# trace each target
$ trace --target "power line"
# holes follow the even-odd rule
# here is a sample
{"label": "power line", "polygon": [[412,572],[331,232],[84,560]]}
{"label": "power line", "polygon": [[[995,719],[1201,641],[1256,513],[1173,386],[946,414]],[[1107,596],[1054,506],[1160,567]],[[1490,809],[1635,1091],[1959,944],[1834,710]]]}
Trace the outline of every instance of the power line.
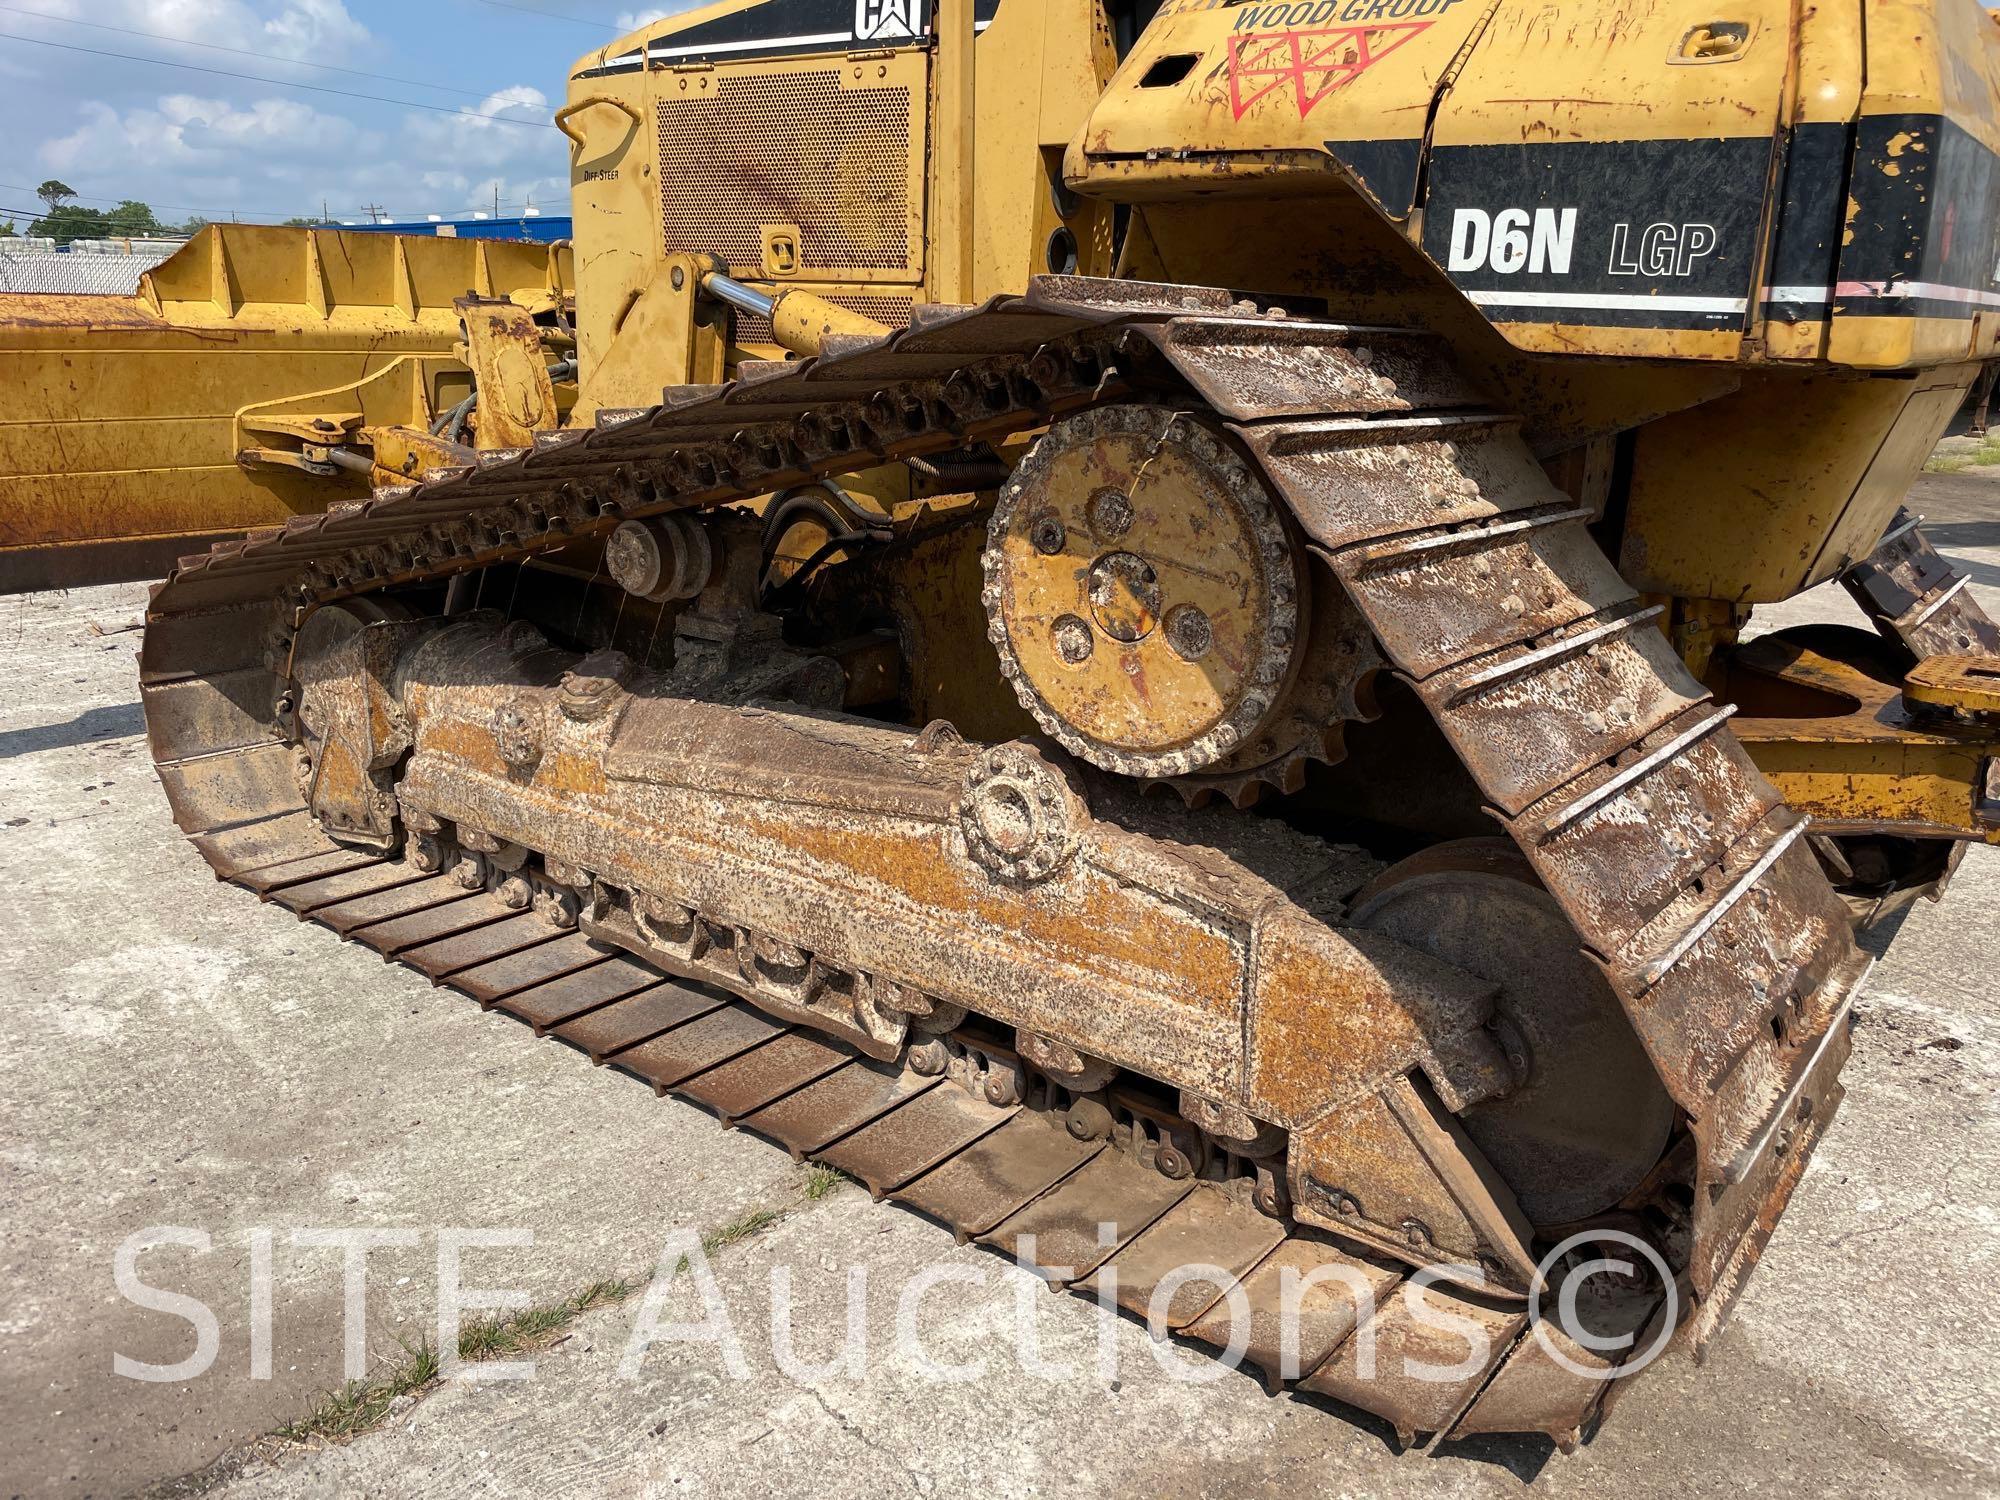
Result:
{"label": "power line", "polygon": [[[148,204],[150,208],[202,214],[229,213],[244,213],[259,217],[281,218],[295,216],[274,211],[257,211],[233,209],[217,209],[192,205]],[[70,197],[83,202],[117,204],[129,201],[141,201],[72,192]],[[32,185],[0,183],[0,190],[36,193],[37,188]],[[37,210],[37,217],[42,216],[42,211]]]}
{"label": "power line", "polygon": [[140,56],[0,32],[0,40],[9,40],[39,46],[287,88],[428,111],[445,115],[524,127],[554,130],[556,126],[546,121],[513,119],[499,114],[488,115],[473,111],[363,93]]}
{"label": "power line", "polygon": [[166,34],[79,20],[1,3],[0,11],[27,17],[176,45],[196,48],[293,66],[458,94],[467,97],[485,99],[499,90],[477,91],[366,71],[295,59],[270,58],[263,53],[175,37]]}
{"label": "power line", "polygon": [[[150,208],[173,208],[184,214],[253,214],[259,218],[308,218],[308,214],[289,214],[277,208],[207,208],[201,204],[145,204]],[[106,198],[102,192],[70,192],[70,198],[90,204],[117,204],[145,201],[125,198]],[[24,182],[0,182],[0,192],[26,192],[41,194],[37,185],[32,188]],[[534,194],[528,194],[528,198],[516,201],[513,197],[502,200],[507,208],[534,208]]]}
{"label": "power line", "polygon": [[[45,219],[48,215],[44,208],[30,209],[0,205],[0,215],[12,219],[26,218],[30,222]],[[0,243],[4,243],[4,237],[0,237]],[[145,237],[143,234],[135,237]]]}
{"label": "power line", "polygon": [[[279,220],[292,217],[313,218],[315,223],[324,221],[308,213],[222,208],[203,206],[147,203],[150,209],[190,213],[207,216],[213,221],[216,216],[241,215],[252,218]],[[128,201],[145,201],[73,192],[70,196],[79,201],[93,203],[118,204]],[[32,185],[0,183],[0,190],[34,194],[38,189]],[[501,200],[506,207],[532,207],[532,194],[523,200]],[[45,210],[32,210],[36,218],[45,217]]]}
{"label": "power line", "polygon": [[554,19],[623,35],[628,30],[609,23],[591,20],[584,17],[541,9],[516,3],[511,0],[479,0],[484,4],[498,8]]}

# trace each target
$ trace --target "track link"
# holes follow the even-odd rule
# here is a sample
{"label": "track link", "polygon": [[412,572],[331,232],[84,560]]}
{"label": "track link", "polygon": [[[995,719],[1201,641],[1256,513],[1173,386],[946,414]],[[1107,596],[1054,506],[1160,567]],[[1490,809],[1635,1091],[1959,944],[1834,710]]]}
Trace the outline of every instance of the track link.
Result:
{"label": "track link", "polygon": [[[1423,1433],[1438,1441],[1487,1432],[1542,1432],[1568,1451],[1582,1440],[1615,1390],[1615,1366],[1521,1306],[1413,1276],[1418,1268],[1258,1210],[1224,1183],[1166,1176],[1140,1159],[1162,1122],[1142,1105],[1123,1109],[1107,1137],[1083,1140],[1066,1128],[1066,1096],[1038,1079],[1021,1101],[995,1105],[949,1077],[880,1062],[718,991],[680,981],[635,957],[404,860],[343,849],[301,817],[197,836],[194,842],[218,877],[358,943],[655,1089],[709,1108],[725,1127],[748,1129],[949,1227],[960,1244],[974,1242],[1025,1263],[1052,1285],[1156,1321],[1153,1332],[1236,1354],[1275,1393],[1286,1388],[1354,1406],[1392,1423],[1406,1443]],[[1155,1307],[1155,1293],[1168,1273],[1196,1260],[1221,1268],[1225,1282],[1190,1281]],[[1286,1287],[1301,1284],[1290,1363],[1283,1342]],[[1461,1369],[1449,1380],[1410,1379],[1405,1362]],[[1452,1321],[1478,1332],[1485,1358],[1473,1362]],[[1589,1373],[1567,1372],[1549,1356],[1552,1348]]]}
{"label": "track link", "polygon": [[[290,679],[293,634],[319,605],[547,551],[630,516],[722,504],[817,478],[1022,431],[1090,405],[1150,398],[1204,406],[1270,482],[1367,620],[1388,662],[1412,683],[1503,824],[1602,965],[1695,1139],[1688,1340],[1704,1341],[1730,1306],[1839,1101],[1847,1008],[1866,968],[1803,839],[1804,823],[1758,774],[1714,707],[1584,529],[1590,516],[1552,487],[1509,419],[1486,410],[1427,335],[1253,316],[1216,291],[1039,278],[1028,294],[969,309],[926,309],[909,330],[878,340],[839,340],[819,359],[749,370],[743,378],[505,455],[189,558],[153,598],[142,672],[154,755],[178,819],[221,873],[464,987],[532,973],[538,952],[571,968],[479,997],[501,1008],[544,987],[640,981],[629,958],[589,957],[579,940],[535,931],[535,916],[473,908],[407,871],[334,850],[307,822],[291,773],[289,701],[270,704],[275,682]],[[1506,1355],[1449,1404],[1434,1389],[1357,1392],[1331,1349],[1304,1385],[1378,1411],[1407,1431],[1540,1430],[1572,1442],[1610,1387],[1569,1377],[1497,1310]],[[646,1039],[587,1049],[672,1090],[797,1032],[718,1007]],[[887,1124],[931,1091],[916,1089],[822,1140],[778,1139],[846,1166],[893,1197],[958,1160],[927,1160],[907,1179],[871,1165],[862,1141],[924,1137]],[[1242,1221],[1244,1285],[1255,1283],[1273,1257],[1330,1254],[1323,1236]],[[1234,1220],[1190,1191],[1134,1217],[1136,1248],[1177,1213],[1227,1245]],[[535,1026],[602,1025],[623,1007],[672,1004],[656,985]],[[798,1112],[860,1062],[791,1083]],[[1006,1212],[1048,1211],[1096,1160]],[[1340,1192],[1331,1180],[1299,1212],[1338,1223]],[[727,1057],[679,1050],[712,1031],[746,1041]],[[354,924],[353,902],[400,903],[419,906]],[[941,1140],[973,1123],[939,1103]],[[963,1233],[994,1235],[970,1214],[938,1213]],[[1185,1318],[1191,1337],[1215,1332],[1211,1306]],[[992,1119],[991,1141],[1024,1137],[1006,1116]],[[789,1041],[788,1067],[810,1068],[809,1051]]]}
{"label": "track link", "polygon": [[1868,557],[1843,571],[1841,582],[1885,638],[1905,648],[1919,662],[1932,657],[1963,655],[2000,659],[2000,629],[1967,591],[1969,580],[1936,551],[1922,531],[1923,518],[1900,506],[1889,527]]}

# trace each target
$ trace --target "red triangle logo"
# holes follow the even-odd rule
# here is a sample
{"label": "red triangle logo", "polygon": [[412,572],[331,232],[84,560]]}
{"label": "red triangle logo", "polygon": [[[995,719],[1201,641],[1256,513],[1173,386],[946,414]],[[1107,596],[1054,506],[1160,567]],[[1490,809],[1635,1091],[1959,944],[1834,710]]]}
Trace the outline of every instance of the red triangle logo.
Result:
{"label": "red triangle logo", "polygon": [[1429,20],[1378,25],[1281,32],[1253,32],[1229,37],[1229,77],[1232,109],[1237,120],[1257,101],[1290,85],[1302,119],[1320,102],[1432,24]]}

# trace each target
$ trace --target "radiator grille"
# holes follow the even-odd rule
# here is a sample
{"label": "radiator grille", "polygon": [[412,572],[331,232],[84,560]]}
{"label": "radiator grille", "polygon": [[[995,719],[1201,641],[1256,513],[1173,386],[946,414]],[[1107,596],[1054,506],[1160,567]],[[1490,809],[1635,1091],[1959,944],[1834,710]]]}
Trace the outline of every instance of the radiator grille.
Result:
{"label": "radiator grille", "polygon": [[911,266],[910,189],[911,90],[903,85],[845,89],[831,70],[725,78],[712,93],[657,102],[665,251],[718,253],[732,268],[755,268],[762,262],[761,224],[794,224],[800,230],[802,266],[813,270],[903,270]]}
{"label": "radiator grille", "polygon": [[[825,293],[827,301],[869,317],[893,329],[907,326],[911,318],[912,299],[907,296],[854,295]],[[735,339],[738,344],[775,343],[770,321],[761,315],[738,311],[735,315]]]}

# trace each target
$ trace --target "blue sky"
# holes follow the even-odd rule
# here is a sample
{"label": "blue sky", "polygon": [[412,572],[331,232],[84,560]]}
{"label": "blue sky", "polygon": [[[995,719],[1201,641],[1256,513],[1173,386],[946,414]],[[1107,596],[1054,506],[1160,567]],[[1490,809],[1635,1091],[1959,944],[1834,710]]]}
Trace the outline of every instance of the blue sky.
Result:
{"label": "blue sky", "polygon": [[[74,187],[84,205],[107,208],[125,197],[145,200],[163,219],[316,216],[323,201],[335,218],[355,219],[370,202],[406,219],[490,209],[497,189],[502,212],[567,211],[566,143],[555,130],[507,121],[545,121],[562,100],[565,74],[575,58],[680,3],[643,7],[619,0],[517,0],[526,10],[492,0],[0,0],[0,219],[37,208],[32,188],[52,176]],[[222,76],[225,71],[467,112],[444,113]],[[221,72],[198,72],[109,57],[105,53],[164,60]],[[305,60],[356,72],[303,67]]]}

